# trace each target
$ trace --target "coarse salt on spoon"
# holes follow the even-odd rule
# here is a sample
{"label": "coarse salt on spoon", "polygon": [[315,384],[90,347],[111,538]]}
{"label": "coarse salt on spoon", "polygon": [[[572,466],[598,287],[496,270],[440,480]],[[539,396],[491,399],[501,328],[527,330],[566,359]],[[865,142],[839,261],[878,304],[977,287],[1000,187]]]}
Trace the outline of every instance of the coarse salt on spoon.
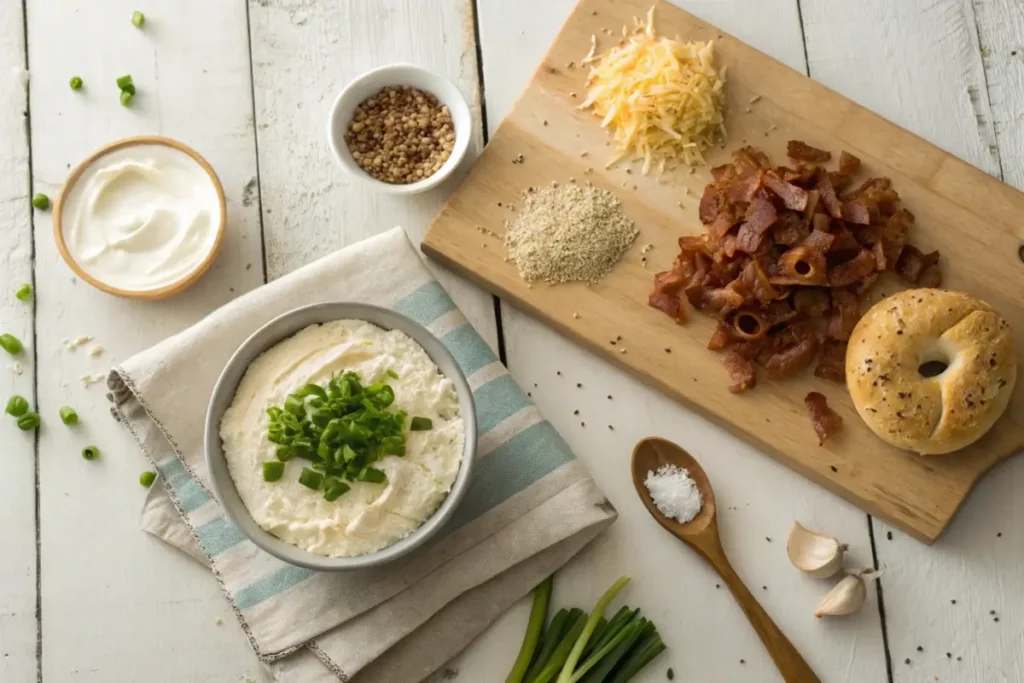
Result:
{"label": "coarse salt on spoon", "polygon": [[[631,469],[634,486],[645,507],[661,526],[694,549],[712,565],[732,592],[787,683],[821,683],[818,677],[749,591],[730,564],[722,547],[716,519],[716,506],[713,491],[707,476],[697,461],[678,445],[659,437],[649,437],[638,442],[632,454]],[[698,514],[685,524],[663,514],[656,505],[645,483],[648,473],[657,471],[667,465],[686,469],[699,490],[703,504]]]}

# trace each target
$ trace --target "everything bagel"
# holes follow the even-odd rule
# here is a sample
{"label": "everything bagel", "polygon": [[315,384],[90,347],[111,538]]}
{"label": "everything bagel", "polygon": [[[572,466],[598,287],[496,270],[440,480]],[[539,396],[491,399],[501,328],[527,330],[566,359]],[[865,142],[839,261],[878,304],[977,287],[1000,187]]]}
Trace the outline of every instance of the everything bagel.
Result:
{"label": "everything bagel", "polygon": [[877,436],[896,447],[928,455],[949,453],[969,445],[986,433],[1006,409],[1016,381],[1016,358],[1010,325],[987,304],[967,294],[933,289],[917,289],[900,292],[877,303],[859,320],[851,336],[846,357],[846,382],[858,413]]}

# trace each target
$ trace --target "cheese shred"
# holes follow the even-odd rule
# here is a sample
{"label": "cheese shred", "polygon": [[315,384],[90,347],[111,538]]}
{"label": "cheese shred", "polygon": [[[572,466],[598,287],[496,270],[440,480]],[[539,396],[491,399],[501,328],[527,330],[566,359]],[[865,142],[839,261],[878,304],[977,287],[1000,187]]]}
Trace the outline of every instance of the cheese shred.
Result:
{"label": "cheese shred", "polygon": [[594,62],[587,81],[587,100],[578,108],[591,110],[602,119],[601,126],[609,130],[618,148],[618,154],[609,162],[608,167],[626,157],[643,159],[643,174],[655,166],[661,171],[680,163],[691,166],[706,163],[702,152],[725,137],[724,102],[725,68],[715,69],[714,42],[685,42],[658,36],[653,27],[653,7],[644,22],[634,19],[635,31],[603,54],[595,55],[596,39],[592,37],[591,50],[583,63]]}

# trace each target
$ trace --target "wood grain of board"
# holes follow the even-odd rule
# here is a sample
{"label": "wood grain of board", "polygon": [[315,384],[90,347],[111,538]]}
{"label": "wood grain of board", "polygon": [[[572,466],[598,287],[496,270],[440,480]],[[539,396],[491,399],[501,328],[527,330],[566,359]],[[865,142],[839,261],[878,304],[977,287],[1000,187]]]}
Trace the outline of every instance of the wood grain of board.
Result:
{"label": "wood grain of board", "polygon": [[[471,173],[435,220],[423,243],[424,251],[484,284],[503,297],[672,396],[698,408],[797,471],[926,542],[936,541],[982,473],[1024,445],[1024,382],[1006,414],[993,431],[971,448],[947,457],[923,458],[884,446],[861,424],[843,388],[809,377],[781,383],[765,383],[742,397],[729,394],[719,360],[704,349],[714,321],[699,314],[681,328],[646,304],[654,272],[670,266],[679,234],[701,232],[696,210],[697,199],[710,177],[706,167],[691,175],[678,171],[663,179],[640,175],[638,166],[603,167],[612,152],[592,115],[575,109],[584,92],[585,70],[568,66],[587,52],[591,35],[598,35],[599,51],[611,41],[600,29],[619,27],[646,13],[648,1],[583,0],[572,14],[522,96],[496,132]],[[670,4],[657,3],[656,24],[660,32],[689,39],[716,39],[720,61],[729,66],[728,96],[730,145],[709,155],[709,165],[723,162],[734,147],[752,143],[782,162],[786,140],[796,138],[835,152],[846,149],[864,159],[867,174],[889,176],[918,221],[911,239],[923,249],[943,252],[946,287],[968,290],[992,303],[1018,330],[1018,351],[1024,322],[1019,283],[1024,283],[1024,270],[1017,253],[1024,231],[1017,218],[1024,212],[1024,195]],[[508,262],[499,239],[482,236],[477,225],[498,232],[525,188],[573,178],[615,191],[642,230],[636,244],[614,273],[598,285],[527,286]],[[810,389],[824,392],[847,425],[835,440],[819,448],[801,400]],[[646,265],[640,261],[640,246],[654,244]],[[525,163],[510,163],[521,153]],[[624,337],[615,347],[608,341]]]}

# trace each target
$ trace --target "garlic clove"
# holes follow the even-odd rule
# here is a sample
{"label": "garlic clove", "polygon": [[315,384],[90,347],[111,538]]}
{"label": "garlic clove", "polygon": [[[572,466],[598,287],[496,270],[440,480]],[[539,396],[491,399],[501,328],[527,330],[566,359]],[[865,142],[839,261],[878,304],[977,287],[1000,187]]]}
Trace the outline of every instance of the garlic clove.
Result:
{"label": "garlic clove", "polygon": [[841,570],[843,555],[848,546],[839,542],[836,538],[806,529],[799,522],[795,522],[787,541],[787,552],[792,564],[802,571],[818,578],[828,578],[833,576]]}
{"label": "garlic clove", "polygon": [[816,617],[821,618],[827,616],[839,616],[851,614],[858,611],[863,605],[866,600],[867,592],[864,580],[860,574],[847,575],[837,584],[832,589],[820,603],[815,613]]}

